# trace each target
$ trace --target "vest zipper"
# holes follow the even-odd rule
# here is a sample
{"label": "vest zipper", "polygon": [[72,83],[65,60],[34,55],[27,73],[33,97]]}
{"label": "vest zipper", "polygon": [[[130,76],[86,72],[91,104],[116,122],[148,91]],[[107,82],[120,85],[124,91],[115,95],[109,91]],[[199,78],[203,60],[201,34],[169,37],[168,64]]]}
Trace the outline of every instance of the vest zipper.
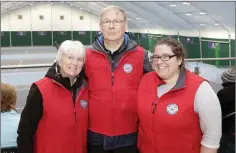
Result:
{"label": "vest zipper", "polygon": [[[112,59],[112,63],[110,63],[110,60],[106,53],[105,52],[103,48],[98,41],[99,46],[102,48],[104,53],[94,50],[91,51],[93,51],[103,55],[104,56],[108,59],[110,65],[111,64],[112,64],[113,67],[114,62]],[[129,54],[131,52],[135,51],[135,49],[133,49],[123,54],[118,63],[117,66],[118,68],[119,62],[120,64],[123,59],[125,54],[126,57],[128,53]],[[116,70],[114,70],[114,73],[111,67],[110,69],[112,73],[112,87],[114,83],[114,74]],[[105,53],[106,55],[104,55]]]}
{"label": "vest zipper", "polygon": [[74,113],[75,123],[77,121],[76,116],[76,109],[74,107]]}
{"label": "vest zipper", "polygon": [[74,103],[73,97],[74,96],[72,91],[72,93],[62,85],[56,81],[54,79],[53,82],[60,86],[70,93],[71,94],[72,94],[73,109],[75,123],[77,121],[76,116],[76,103],[78,96],[79,98],[82,93],[84,89],[85,88],[81,88],[80,92],[79,93],[75,98],[75,102]]}
{"label": "vest zipper", "polygon": [[[76,133],[75,133],[77,128],[77,124],[76,121],[77,123],[76,114],[77,116],[76,109],[76,102],[79,100],[76,98],[79,98],[83,92],[85,88],[84,89],[82,85],[81,84],[81,88],[77,96],[75,94],[74,96],[76,96],[75,99],[75,103],[73,99],[73,92],[72,93],[72,98],[73,106],[74,120],[75,121],[74,124],[75,129],[74,132],[74,143],[76,140]],[[70,93],[71,95],[71,92],[62,85],[56,81],[54,79],[53,82],[60,86]],[[74,145],[74,153],[76,149],[75,148],[75,142]]]}
{"label": "vest zipper", "polygon": [[75,123],[77,121],[76,118],[76,96],[75,98],[76,94],[75,96],[74,92],[72,88],[71,92],[73,104],[74,108],[73,106],[74,116]]}
{"label": "vest zipper", "polygon": [[[114,73],[111,67],[111,70],[112,74],[111,72],[112,78],[111,79],[112,83],[113,97],[113,110],[115,109],[115,102],[114,97],[115,93],[114,86],[114,74],[117,69],[114,70]],[[124,53],[117,64],[117,67],[116,68],[120,65],[118,64],[121,63],[125,56],[126,56],[131,52],[126,52],[128,53]],[[115,127],[115,115],[114,111],[113,111],[112,112],[112,117],[113,115],[112,123],[112,127]],[[115,132],[115,128],[113,128],[113,134]],[[112,64],[113,66],[113,62],[114,62],[112,59]],[[109,59],[107,56],[108,60],[109,60]]]}
{"label": "vest zipper", "polygon": [[[111,67],[110,65],[110,67],[111,75],[112,79],[111,77],[112,88],[113,94],[112,98],[113,102],[112,101],[113,105],[112,105],[114,110],[115,107],[114,98],[115,91],[114,88],[113,84],[114,86],[114,74],[116,70],[115,68],[114,73]],[[117,65],[118,68],[119,64],[120,62],[121,64],[121,62],[128,53],[129,55],[130,51],[135,51],[134,50],[130,50],[129,52],[124,53],[120,59]],[[94,50],[91,51],[93,51],[103,55],[104,56],[108,59],[109,63],[110,64],[114,65],[113,64],[113,60],[112,59],[112,63],[110,63],[109,57],[105,55],[107,53],[102,53],[98,51]],[[112,122],[112,126],[113,128],[115,123],[115,114],[113,110],[112,112],[112,116],[113,116]],[[100,43],[98,43],[100,47],[101,47]],[[115,130],[114,129],[114,128],[113,129],[113,134]],[[103,51],[105,52],[104,49]]]}
{"label": "vest zipper", "polygon": [[[111,113],[113,113],[111,115],[113,119],[112,120],[112,127],[114,127],[114,121],[115,123],[114,119],[115,120],[114,114],[115,116],[114,110],[115,106],[114,99],[114,95],[115,91],[114,90],[114,85],[113,87],[114,83],[114,73],[110,65],[111,78],[112,90],[112,109],[113,109]],[[94,50],[93,51],[98,53],[104,56],[108,59],[109,65],[113,64],[112,65],[114,64],[112,63],[110,63],[109,57],[105,55],[103,55],[105,54],[98,51]],[[114,132],[114,128],[112,130],[113,134]]]}
{"label": "vest zipper", "polygon": [[76,132],[78,128],[77,125],[77,120],[76,116],[77,114],[76,109],[76,105],[79,97],[80,97],[84,90],[83,86],[81,84],[81,88],[77,96],[75,94],[76,98],[75,96],[74,109],[74,113],[75,123],[74,121],[75,127],[74,125],[75,128],[74,133],[74,153],[76,151],[76,147],[75,146],[76,146],[75,141],[76,143],[76,135],[77,133]]}
{"label": "vest zipper", "polygon": [[74,129],[75,127],[74,132],[74,153],[76,149],[75,145],[76,146],[75,144],[76,140],[76,133],[77,135],[76,131],[77,127],[77,123],[75,122],[77,122],[76,115],[76,108],[74,104],[74,121],[75,119],[74,125]]}
{"label": "vest zipper", "polygon": [[155,152],[157,152],[156,149],[155,145],[156,147],[156,142],[155,129],[154,131],[155,127],[154,125],[155,121],[155,113],[157,105],[158,101],[159,103],[159,98],[157,97],[152,103],[152,129],[154,137],[154,148]]}
{"label": "vest zipper", "polygon": [[77,113],[76,110],[76,106],[78,99],[76,98],[79,98],[83,92],[84,90],[84,89],[82,86],[77,96],[75,95],[76,96],[75,99],[74,106],[74,110],[75,122],[77,122],[77,118],[76,117]]}

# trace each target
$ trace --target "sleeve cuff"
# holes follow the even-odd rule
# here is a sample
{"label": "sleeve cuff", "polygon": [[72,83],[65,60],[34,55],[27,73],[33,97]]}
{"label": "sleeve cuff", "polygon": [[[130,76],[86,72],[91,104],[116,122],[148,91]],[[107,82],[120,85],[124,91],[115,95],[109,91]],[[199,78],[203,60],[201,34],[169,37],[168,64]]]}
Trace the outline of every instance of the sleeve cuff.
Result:
{"label": "sleeve cuff", "polygon": [[218,149],[220,145],[220,144],[217,145],[207,144],[203,142],[201,142],[201,145],[208,148],[213,149]]}

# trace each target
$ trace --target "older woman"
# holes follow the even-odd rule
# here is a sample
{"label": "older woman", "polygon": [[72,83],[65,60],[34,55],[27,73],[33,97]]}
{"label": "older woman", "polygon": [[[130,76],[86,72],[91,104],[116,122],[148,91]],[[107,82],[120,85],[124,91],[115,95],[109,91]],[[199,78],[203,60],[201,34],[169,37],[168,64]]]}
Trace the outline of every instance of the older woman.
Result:
{"label": "older woman", "polygon": [[16,142],[17,134],[17,129],[20,118],[20,113],[19,115],[16,111],[17,92],[16,88],[8,84],[1,83],[1,148],[15,147],[17,146]]}
{"label": "older woman", "polygon": [[28,95],[26,105],[22,113],[18,131],[19,136],[17,141],[19,149],[19,153],[86,153],[86,145],[88,114],[88,93],[85,81],[80,73],[83,67],[85,60],[85,49],[82,43],[75,41],[66,40],[59,47],[55,65],[50,68],[47,73],[46,76],[32,85]]}
{"label": "older woman", "polygon": [[221,110],[218,98],[209,84],[206,80],[188,71],[184,66],[184,49],[180,43],[173,39],[163,39],[156,45],[153,56],[151,58],[152,66],[155,72],[150,72],[143,76],[138,91],[138,102],[137,106],[138,116],[140,121],[139,125],[138,146],[140,153],[216,153],[219,146],[221,135]]}

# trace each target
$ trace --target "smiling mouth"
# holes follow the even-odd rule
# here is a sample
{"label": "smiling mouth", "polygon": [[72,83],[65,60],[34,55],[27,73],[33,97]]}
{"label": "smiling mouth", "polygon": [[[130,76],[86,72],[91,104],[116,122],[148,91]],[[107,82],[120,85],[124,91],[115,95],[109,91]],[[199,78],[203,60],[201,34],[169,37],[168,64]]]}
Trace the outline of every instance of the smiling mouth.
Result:
{"label": "smiling mouth", "polygon": [[70,70],[72,70],[76,71],[77,69],[78,68],[73,68],[69,67]]}
{"label": "smiling mouth", "polygon": [[159,69],[165,69],[167,67],[158,66],[160,67],[156,67]]}

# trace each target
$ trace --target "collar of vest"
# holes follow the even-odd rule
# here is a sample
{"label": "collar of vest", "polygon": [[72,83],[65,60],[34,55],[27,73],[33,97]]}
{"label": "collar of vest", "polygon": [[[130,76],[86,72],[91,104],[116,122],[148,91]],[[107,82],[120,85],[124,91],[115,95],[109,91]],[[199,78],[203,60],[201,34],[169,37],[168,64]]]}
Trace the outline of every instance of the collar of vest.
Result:
{"label": "collar of vest", "polygon": [[176,89],[184,88],[186,85],[186,76],[187,70],[186,69],[182,67],[180,70],[180,73],[177,81],[175,86],[174,86],[173,90],[178,90]]}
{"label": "collar of vest", "polygon": [[80,86],[84,87],[87,87],[87,80],[83,78],[82,79],[82,85]]}

